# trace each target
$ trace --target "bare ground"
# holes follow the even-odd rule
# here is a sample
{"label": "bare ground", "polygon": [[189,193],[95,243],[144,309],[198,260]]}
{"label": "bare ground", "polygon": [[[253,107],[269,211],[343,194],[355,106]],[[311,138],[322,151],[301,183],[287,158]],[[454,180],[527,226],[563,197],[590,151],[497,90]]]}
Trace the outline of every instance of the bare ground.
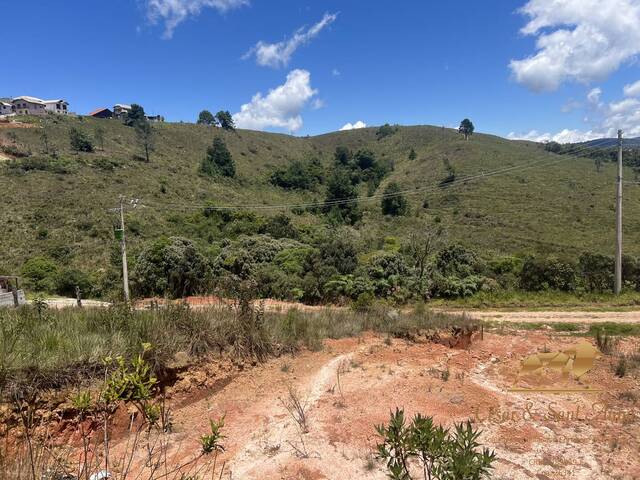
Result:
{"label": "bare ground", "polygon": [[[632,479],[640,477],[640,403],[622,392],[639,393],[638,376],[614,377],[611,357],[602,357],[587,375],[589,384],[604,390],[599,393],[519,393],[509,391],[522,356],[544,349],[560,350],[576,343],[576,337],[539,332],[524,332],[508,336],[487,334],[466,352],[431,343],[412,343],[395,339],[389,346],[381,336],[368,335],[358,338],[327,341],[323,352],[304,352],[293,357],[283,357],[240,371],[213,366],[186,373],[169,392],[175,427],[168,456],[181,463],[198,454],[200,436],[208,432],[208,419],[225,415],[225,477],[235,479],[385,479],[383,464],[372,459],[377,439],[373,425],[387,421],[390,411],[401,406],[411,415],[417,412],[434,416],[437,421],[448,425],[470,419],[483,431],[482,442],[497,452],[494,479]],[[292,386],[306,405],[309,432],[304,434],[284,407]],[[626,340],[620,348],[638,348],[637,340]],[[524,380],[527,386],[539,381],[535,378]]]}

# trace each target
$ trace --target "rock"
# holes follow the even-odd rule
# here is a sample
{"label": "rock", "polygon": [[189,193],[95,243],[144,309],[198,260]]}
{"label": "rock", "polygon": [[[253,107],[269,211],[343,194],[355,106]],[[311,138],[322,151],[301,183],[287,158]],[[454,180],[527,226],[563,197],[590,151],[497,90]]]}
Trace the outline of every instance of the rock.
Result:
{"label": "rock", "polygon": [[463,396],[461,395],[454,395],[448,400],[453,404],[459,404],[463,402],[464,400]]}
{"label": "rock", "polygon": [[109,471],[103,470],[93,474],[90,476],[90,480],[104,480],[112,478],[112,476]]}

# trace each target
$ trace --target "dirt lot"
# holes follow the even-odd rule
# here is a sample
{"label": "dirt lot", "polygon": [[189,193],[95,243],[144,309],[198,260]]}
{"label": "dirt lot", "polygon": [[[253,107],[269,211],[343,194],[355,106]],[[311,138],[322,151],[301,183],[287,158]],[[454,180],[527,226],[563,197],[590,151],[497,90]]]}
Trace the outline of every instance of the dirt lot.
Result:
{"label": "dirt lot", "polygon": [[[596,361],[595,369],[586,374],[584,384],[570,383],[568,387],[602,389],[597,393],[525,393],[509,391],[523,356],[543,349],[562,350],[576,343],[575,336],[525,331],[509,335],[487,334],[467,351],[450,349],[438,344],[388,340],[377,336],[327,341],[323,352],[309,352],[279,358],[248,368],[213,363],[185,373],[169,391],[174,427],[167,456],[176,464],[187,461],[199,452],[199,438],[208,431],[208,420],[225,414],[225,452],[219,461],[225,462],[225,479],[384,479],[384,467],[372,457],[377,439],[373,425],[387,421],[390,410],[401,406],[410,414],[418,412],[434,416],[437,421],[448,425],[470,419],[483,430],[482,442],[497,452],[494,479],[640,479],[640,420],[639,381],[637,375],[618,378],[613,374],[613,359],[606,356]],[[307,406],[308,433],[302,433],[283,405],[292,386]],[[518,386],[545,386],[548,381],[525,377]],[[623,340],[620,349],[638,349],[637,340]]]}

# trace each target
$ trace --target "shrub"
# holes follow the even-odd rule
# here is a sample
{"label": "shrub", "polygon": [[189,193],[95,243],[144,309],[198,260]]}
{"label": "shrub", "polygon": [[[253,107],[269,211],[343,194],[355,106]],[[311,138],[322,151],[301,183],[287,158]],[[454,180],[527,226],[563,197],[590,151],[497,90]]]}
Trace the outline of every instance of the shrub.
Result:
{"label": "shrub", "polygon": [[384,196],[381,202],[382,211],[384,215],[401,216],[406,214],[408,210],[408,203],[405,197],[401,194],[401,190],[398,184],[392,181],[384,190]]}
{"label": "shrub", "polygon": [[477,255],[472,251],[458,244],[451,244],[439,251],[436,256],[436,267],[443,275],[454,275],[459,277],[463,277],[473,274],[478,263]]}
{"label": "shrub", "polygon": [[328,182],[326,199],[323,209],[325,213],[328,213],[331,219],[338,223],[344,223],[355,224],[361,217],[361,213],[358,207],[357,196],[357,191],[352,184],[350,176],[346,170],[340,168],[335,170]]}
{"label": "shrub", "polygon": [[264,232],[274,238],[298,238],[298,231],[292,223],[290,217],[283,213],[281,213],[269,218],[264,225]]}
{"label": "shrub", "polygon": [[52,259],[41,256],[29,258],[24,264],[21,271],[22,275],[26,280],[29,287],[36,291],[45,292],[51,292],[55,291],[56,283],[58,277],[59,267]]}
{"label": "shrub", "polygon": [[194,294],[204,289],[210,277],[210,265],[204,257],[190,240],[180,237],[172,237],[168,238],[161,238],[146,246],[137,258],[133,274],[134,286],[137,292],[144,295],[167,295],[175,297],[181,297]]}
{"label": "shrub", "polygon": [[576,265],[570,261],[553,258],[540,258],[528,257],[524,262],[520,276],[520,285],[522,289],[533,291],[548,290],[575,291],[577,282]]}
{"label": "shrub", "polygon": [[394,134],[398,131],[398,127],[396,127],[392,126],[387,123],[385,123],[385,124],[379,127],[376,132],[376,136],[377,140],[380,140],[386,137],[390,136]]}
{"label": "shrub", "polygon": [[94,148],[93,144],[91,140],[88,135],[73,126],[69,131],[69,135],[71,148],[75,151],[82,152],[93,152]]}
{"label": "shrub", "polygon": [[56,280],[55,290],[57,294],[65,296],[75,297],[76,293],[75,289],[77,285],[85,297],[93,292],[92,285],[88,275],[77,269],[69,267],[64,267],[58,274]]}
{"label": "shrub", "polygon": [[432,418],[416,414],[410,424],[406,424],[403,410],[397,408],[395,413],[391,413],[389,424],[376,426],[376,430],[383,441],[377,445],[377,456],[386,462],[390,478],[399,480],[412,478],[412,464],[418,464],[425,480],[472,479],[478,480],[488,478],[490,470],[495,459],[495,453],[485,448],[481,450],[478,441],[481,432],[473,429],[471,422],[455,424],[454,431],[435,425]]}
{"label": "shrub", "polygon": [[285,189],[295,189],[306,190],[314,188],[318,184],[323,182],[323,171],[321,163],[318,159],[314,159],[306,162],[295,160],[285,167],[276,169],[271,175],[270,180],[272,184]]}
{"label": "shrub", "polygon": [[614,278],[614,259],[601,254],[583,253],[579,259],[579,267],[585,287],[588,291],[601,292],[613,290]]}

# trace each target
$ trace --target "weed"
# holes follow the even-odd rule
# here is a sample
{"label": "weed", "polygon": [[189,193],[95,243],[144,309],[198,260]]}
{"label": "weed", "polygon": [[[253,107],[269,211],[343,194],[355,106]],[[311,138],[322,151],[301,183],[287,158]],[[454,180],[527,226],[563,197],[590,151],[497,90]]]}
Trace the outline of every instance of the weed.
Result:
{"label": "weed", "polygon": [[298,426],[302,434],[303,433],[308,433],[308,427],[306,411],[307,406],[306,401],[302,401],[298,392],[293,386],[289,385],[288,390],[288,397],[285,399],[280,399],[281,403]]}
{"label": "weed", "polygon": [[616,376],[621,378],[625,376],[627,372],[627,364],[626,357],[624,356],[620,356],[620,357],[617,364],[615,368],[615,374]]}
{"label": "weed", "polygon": [[224,452],[225,448],[221,442],[225,437],[221,432],[224,425],[224,415],[216,421],[216,420],[209,419],[211,433],[203,435],[200,440],[201,447],[203,454],[209,454],[213,452]]}

